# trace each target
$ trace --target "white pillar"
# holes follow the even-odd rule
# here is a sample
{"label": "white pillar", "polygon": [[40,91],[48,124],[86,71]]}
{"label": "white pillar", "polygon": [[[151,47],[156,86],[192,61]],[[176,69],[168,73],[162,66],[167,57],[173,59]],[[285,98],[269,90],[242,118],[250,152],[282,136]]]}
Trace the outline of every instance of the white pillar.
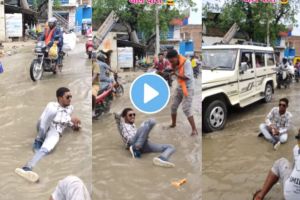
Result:
{"label": "white pillar", "polygon": [[157,4],[156,7],[156,42],[155,53],[157,56],[160,51],[160,37],[159,22],[159,9]]}
{"label": "white pillar", "polygon": [[5,12],[4,5],[4,0],[0,0],[0,42],[3,41],[7,40],[6,39],[5,34],[6,31],[5,26],[5,14],[4,10]]}
{"label": "white pillar", "polygon": [[53,15],[53,9],[52,11],[53,7],[53,0],[49,0],[48,3],[48,21]]}

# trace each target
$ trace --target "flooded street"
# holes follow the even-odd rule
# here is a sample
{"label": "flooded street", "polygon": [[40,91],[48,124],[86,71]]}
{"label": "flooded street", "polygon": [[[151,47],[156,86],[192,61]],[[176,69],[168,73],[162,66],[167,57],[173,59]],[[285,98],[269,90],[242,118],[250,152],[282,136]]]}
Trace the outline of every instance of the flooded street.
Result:
{"label": "flooded street", "polygon": [[[177,127],[174,129],[167,129],[171,122],[170,111],[171,100],[167,107],[159,113],[151,115],[144,114],[135,110],[136,114],[136,125],[139,127],[143,120],[150,118],[155,118],[158,122],[150,134],[150,140],[157,143],[166,143],[173,144],[177,151],[171,156],[170,161],[175,163],[176,168],[165,168],[157,167],[152,164],[152,158],[159,155],[155,153],[147,154],[143,154],[141,159],[133,159],[129,151],[126,150],[117,129],[113,114],[113,112],[120,112],[126,107],[133,107],[129,98],[129,92],[130,84],[138,74],[133,72],[126,76],[122,73],[118,74],[123,78],[125,90],[125,95],[113,101],[110,113],[102,115],[98,120],[93,121],[93,199],[112,200],[130,200],[134,199],[157,200],[181,200],[185,199],[192,200],[197,200],[201,199],[201,189],[202,181],[200,180],[201,172],[201,159],[200,104],[201,94],[200,79],[196,80],[195,87],[195,93],[193,105],[194,109],[194,117],[199,133],[199,137],[190,137],[191,129],[184,115],[180,105],[178,112]],[[183,179],[187,178],[187,183],[183,185],[179,190],[170,185],[172,181]],[[177,84],[174,81],[173,90]]]}
{"label": "flooded street", "polygon": [[[203,198],[211,200],[220,200],[237,199],[250,200],[256,190],[261,188],[268,173],[274,162],[283,156],[292,162],[292,150],[297,141],[294,138],[299,128],[300,115],[300,108],[298,104],[300,96],[300,84],[294,83],[290,89],[275,90],[275,95],[271,103],[265,104],[260,102],[243,109],[234,110],[229,117],[226,127],[223,131],[217,132],[211,134],[203,135],[203,189]],[[293,114],[291,130],[290,128],[288,142],[281,145],[278,151],[274,151],[272,144],[257,136],[259,132],[259,125],[264,122],[266,116],[274,106],[278,106],[279,98],[287,97],[290,101],[288,110]],[[283,200],[282,189],[282,184],[276,184],[265,199],[279,200]]]}
{"label": "flooded street", "polygon": [[[27,199],[48,199],[55,188],[59,180],[71,174],[78,176],[83,180],[91,193],[92,165],[92,145],[91,97],[91,65],[85,54],[84,43],[78,43],[74,50],[65,57],[62,72],[55,75],[51,73],[44,73],[42,80],[35,83],[31,81],[29,73],[30,63],[35,56],[33,52],[34,45],[23,52],[9,57],[1,58],[4,68],[4,73],[0,75],[0,106],[1,110],[0,119],[0,137],[1,143],[0,150],[1,154],[0,161],[0,166],[1,170],[0,177],[0,199],[6,200]],[[80,118],[82,123],[82,129],[78,132],[74,132],[67,128],[53,152],[41,160],[34,169],[40,176],[40,183],[31,183],[16,175],[14,171],[16,167],[21,167],[33,156],[32,145],[33,141],[36,136],[36,123],[48,102],[56,100],[55,91],[62,86],[69,87],[73,96],[71,104],[74,105],[74,114]]]}

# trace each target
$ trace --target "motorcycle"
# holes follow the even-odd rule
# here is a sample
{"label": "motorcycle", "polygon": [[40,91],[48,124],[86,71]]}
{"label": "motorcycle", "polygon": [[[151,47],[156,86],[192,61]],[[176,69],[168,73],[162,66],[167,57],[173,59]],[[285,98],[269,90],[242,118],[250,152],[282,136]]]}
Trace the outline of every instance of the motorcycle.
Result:
{"label": "motorcycle", "polygon": [[106,87],[98,92],[98,96],[96,97],[95,116],[93,117],[97,118],[103,114],[104,113],[106,113],[110,111],[111,104],[114,96],[119,97],[123,95],[124,93],[124,89],[122,85],[118,82],[119,77],[120,78],[117,73],[114,73],[114,83],[111,83]]}
{"label": "motorcycle", "polygon": [[98,96],[96,98],[95,114],[95,118],[97,118],[103,114],[109,112],[110,110],[111,103],[113,99],[113,86],[114,85],[110,84],[105,88],[103,89],[98,92]]}
{"label": "motorcycle", "polygon": [[122,84],[120,84],[118,80],[120,77],[119,78],[118,73],[114,73],[114,77],[113,92],[116,97],[118,97],[123,96],[124,92],[124,86],[123,88]]}
{"label": "motorcycle", "polygon": [[32,61],[30,68],[30,76],[33,82],[34,81],[40,80],[42,76],[44,71],[47,72],[53,72],[53,74],[56,74],[56,72],[57,58],[50,58],[48,54],[49,53],[49,49],[46,45],[44,41],[39,41],[36,46],[35,49],[36,58]]}
{"label": "motorcycle", "polygon": [[157,69],[153,68],[150,69],[146,71],[149,73],[155,73],[159,75],[165,79],[169,86],[170,87],[172,87],[173,77],[171,74],[172,74],[173,70],[169,68],[164,69],[162,72],[157,71]]}
{"label": "motorcycle", "polygon": [[92,58],[92,54],[94,50],[94,48],[93,41],[89,39],[88,41],[87,39],[86,46],[86,52],[88,56],[89,60],[90,59]]}
{"label": "motorcycle", "polygon": [[276,69],[277,73],[276,71],[277,87],[279,89],[280,89],[282,85],[283,86],[286,88],[290,87],[289,86],[292,82],[292,76],[288,71],[288,69],[281,67],[280,67]]}

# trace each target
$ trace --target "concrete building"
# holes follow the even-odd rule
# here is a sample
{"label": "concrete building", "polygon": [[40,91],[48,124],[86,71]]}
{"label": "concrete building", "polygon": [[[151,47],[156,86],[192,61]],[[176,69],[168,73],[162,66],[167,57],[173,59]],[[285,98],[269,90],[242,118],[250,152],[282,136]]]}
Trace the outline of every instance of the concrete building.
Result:
{"label": "concrete building", "polygon": [[296,57],[300,57],[300,36],[291,36],[287,38],[287,42],[289,47],[291,47],[295,49],[295,55]]}
{"label": "concrete building", "polygon": [[0,0],[0,42],[3,41],[5,41],[5,15],[4,0]]}
{"label": "concrete building", "polygon": [[180,31],[181,33],[181,39],[183,40],[180,44],[180,50],[181,52],[185,52],[185,55],[191,55],[195,54],[199,55],[201,54],[202,42],[202,25],[199,24],[199,25],[188,24],[181,27]]}

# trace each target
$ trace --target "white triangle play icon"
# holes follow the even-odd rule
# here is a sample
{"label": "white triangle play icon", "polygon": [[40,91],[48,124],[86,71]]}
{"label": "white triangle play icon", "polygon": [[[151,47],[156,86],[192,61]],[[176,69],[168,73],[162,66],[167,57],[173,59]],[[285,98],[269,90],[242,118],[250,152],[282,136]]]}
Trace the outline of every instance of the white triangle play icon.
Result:
{"label": "white triangle play icon", "polygon": [[144,104],[148,103],[150,101],[159,95],[159,93],[157,91],[147,84],[144,84]]}

